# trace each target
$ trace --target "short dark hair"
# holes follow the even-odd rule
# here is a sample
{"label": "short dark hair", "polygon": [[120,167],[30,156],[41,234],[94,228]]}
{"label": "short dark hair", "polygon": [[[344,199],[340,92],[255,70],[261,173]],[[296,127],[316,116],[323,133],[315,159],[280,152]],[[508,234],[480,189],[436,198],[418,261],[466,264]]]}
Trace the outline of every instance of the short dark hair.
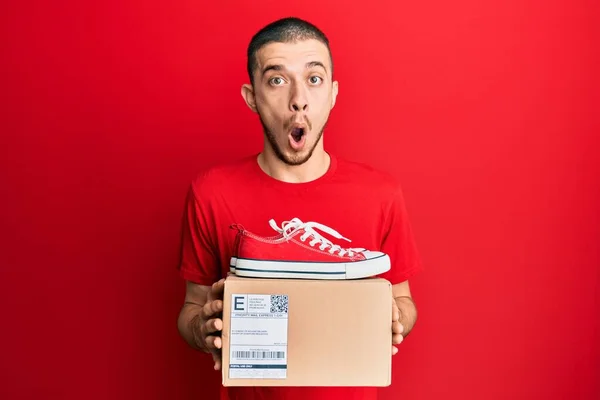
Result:
{"label": "short dark hair", "polygon": [[315,39],[323,43],[329,51],[331,68],[331,73],[333,76],[333,60],[328,39],[324,33],[313,24],[309,22],[296,17],[287,17],[275,21],[265,26],[254,35],[251,40],[247,50],[247,70],[251,82],[253,83],[254,79],[253,73],[257,67],[257,62],[256,53],[265,45],[273,42],[288,43],[303,40]]}

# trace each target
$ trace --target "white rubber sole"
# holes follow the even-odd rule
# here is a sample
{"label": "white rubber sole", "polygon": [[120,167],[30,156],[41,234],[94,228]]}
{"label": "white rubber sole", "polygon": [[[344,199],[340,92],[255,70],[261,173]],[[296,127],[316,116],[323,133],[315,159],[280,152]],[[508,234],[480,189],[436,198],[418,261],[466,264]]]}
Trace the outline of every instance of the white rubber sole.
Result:
{"label": "white rubber sole", "polygon": [[266,278],[307,279],[332,280],[357,279],[370,277],[387,272],[390,268],[390,260],[388,255],[385,254],[380,256],[362,261],[346,262],[337,263],[333,262],[302,262],[259,260],[232,257],[230,261],[230,271],[236,275],[245,277]]}

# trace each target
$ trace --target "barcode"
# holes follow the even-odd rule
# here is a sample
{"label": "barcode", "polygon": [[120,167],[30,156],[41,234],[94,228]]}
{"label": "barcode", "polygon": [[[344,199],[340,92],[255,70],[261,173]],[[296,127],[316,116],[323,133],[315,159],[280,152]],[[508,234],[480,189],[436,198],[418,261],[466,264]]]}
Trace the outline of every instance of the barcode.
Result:
{"label": "barcode", "polygon": [[286,356],[284,351],[232,351],[232,357],[239,359],[282,359]]}
{"label": "barcode", "polygon": [[288,313],[288,296],[286,295],[271,295],[271,305],[270,312],[273,313]]}

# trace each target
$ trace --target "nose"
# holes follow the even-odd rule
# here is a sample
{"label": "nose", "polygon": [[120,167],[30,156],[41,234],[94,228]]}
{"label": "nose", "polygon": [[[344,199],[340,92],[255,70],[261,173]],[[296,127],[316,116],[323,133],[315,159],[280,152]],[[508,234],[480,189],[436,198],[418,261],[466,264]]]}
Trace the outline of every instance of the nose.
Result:
{"label": "nose", "polygon": [[290,101],[290,108],[292,112],[307,111],[308,109],[308,97],[305,88],[299,83],[297,83],[292,90]]}
{"label": "nose", "polygon": [[308,106],[308,104],[304,104],[300,103],[299,104],[293,103],[295,104],[292,104],[293,111],[306,111]]}

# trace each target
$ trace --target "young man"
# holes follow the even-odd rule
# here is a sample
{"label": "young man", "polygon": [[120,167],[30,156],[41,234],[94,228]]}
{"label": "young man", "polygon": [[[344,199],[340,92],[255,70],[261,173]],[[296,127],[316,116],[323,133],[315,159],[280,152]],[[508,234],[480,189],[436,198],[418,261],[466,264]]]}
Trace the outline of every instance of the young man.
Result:
{"label": "young man", "polygon": [[[187,285],[185,301],[178,320],[178,327],[182,336],[193,348],[212,353],[215,369],[221,369],[221,346],[220,331],[224,323],[218,316],[222,310],[223,281],[230,269],[230,258],[234,255],[237,230],[231,229],[232,224],[240,224],[253,233],[266,237],[278,234],[269,225],[270,220],[281,222],[298,218],[302,221],[312,221],[331,227],[352,241],[352,246],[387,253],[391,261],[391,269],[381,275],[393,284],[392,353],[397,354],[397,346],[411,330],[417,320],[417,310],[412,300],[408,279],[421,269],[399,184],[388,175],[361,164],[340,159],[324,150],[323,133],[338,93],[338,83],[333,80],[333,64],[328,41],[324,34],[312,24],[295,18],[287,18],[269,24],[253,37],[248,49],[248,71],[251,83],[242,86],[242,95],[249,108],[257,114],[264,130],[264,150],[259,154],[215,166],[199,174],[192,184],[188,196],[183,228],[182,256],[180,272]],[[227,391],[230,399],[375,399],[377,391],[373,388],[338,388],[259,387],[255,388],[231,388]],[[367,342],[356,346],[369,346]]]}

